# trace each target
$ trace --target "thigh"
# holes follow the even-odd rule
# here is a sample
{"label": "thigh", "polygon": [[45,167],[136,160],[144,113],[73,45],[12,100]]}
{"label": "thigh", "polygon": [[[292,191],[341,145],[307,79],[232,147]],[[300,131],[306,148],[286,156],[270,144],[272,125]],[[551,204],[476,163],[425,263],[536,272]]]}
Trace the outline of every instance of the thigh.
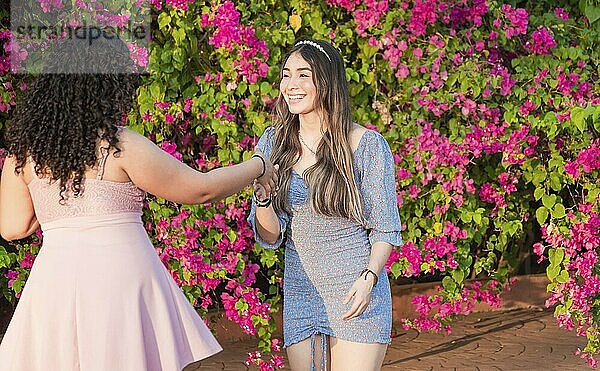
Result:
{"label": "thigh", "polygon": [[380,371],[384,360],[387,348],[387,344],[377,343],[361,343],[348,341],[330,337],[331,361],[331,371]]}
{"label": "thigh", "polygon": [[[304,371],[312,369],[311,364],[314,364],[315,370],[321,370],[321,362],[323,358],[322,343],[322,336],[325,336],[327,340],[327,347],[326,352],[329,353],[329,336],[320,334],[316,334],[314,340],[314,360],[313,356],[312,342],[310,337],[292,345],[287,347],[286,352],[291,371]],[[327,353],[327,361],[326,370],[330,370],[330,357]]]}

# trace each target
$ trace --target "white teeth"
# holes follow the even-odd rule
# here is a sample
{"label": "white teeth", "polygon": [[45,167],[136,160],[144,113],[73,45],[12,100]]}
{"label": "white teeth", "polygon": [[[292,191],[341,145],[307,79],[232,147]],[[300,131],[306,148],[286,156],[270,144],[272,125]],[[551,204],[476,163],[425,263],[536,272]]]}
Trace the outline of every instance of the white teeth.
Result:
{"label": "white teeth", "polygon": [[300,100],[306,96],[304,95],[288,95],[288,99],[293,100]]}

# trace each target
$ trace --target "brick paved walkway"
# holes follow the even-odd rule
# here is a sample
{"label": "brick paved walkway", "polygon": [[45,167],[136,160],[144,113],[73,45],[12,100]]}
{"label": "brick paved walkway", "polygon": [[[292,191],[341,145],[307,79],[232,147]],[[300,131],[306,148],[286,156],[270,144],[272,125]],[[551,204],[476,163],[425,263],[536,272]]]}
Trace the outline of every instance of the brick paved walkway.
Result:
{"label": "brick paved walkway", "polygon": [[[420,334],[414,331],[400,331],[389,347],[383,369],[384,371],[401,370],[411,371],[432,370],[455,370],[459,371],[476,370],[501,370],[505,371],[520,370],[555,370],[559,371],[588,370],[584,361],[574,355],[576,348],[585,346],[585,339],[576,337],[574,333],[568,332],[557,327],[551,312],[525,309],[511,311],[475,313],[455,321],[452,335]],[[187,367],[184,371],[248,370],[241,362],[256,343],[251,341],[232,343],[223,343],[224,351],[197,365]]]}

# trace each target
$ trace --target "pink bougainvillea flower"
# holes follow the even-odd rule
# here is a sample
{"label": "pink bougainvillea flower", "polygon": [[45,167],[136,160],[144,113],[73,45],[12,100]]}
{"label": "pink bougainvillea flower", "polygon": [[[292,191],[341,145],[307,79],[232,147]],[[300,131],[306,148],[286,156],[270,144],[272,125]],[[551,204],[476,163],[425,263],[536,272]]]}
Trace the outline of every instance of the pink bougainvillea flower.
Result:
{"label": "pink bougainvillea flower", "polygon": [[537,54],[550,54],[552,48],[558,46],[551,32],[545,27],[542,27],[532,33],[531,39],[526,42],[524,46],[532,53]]}

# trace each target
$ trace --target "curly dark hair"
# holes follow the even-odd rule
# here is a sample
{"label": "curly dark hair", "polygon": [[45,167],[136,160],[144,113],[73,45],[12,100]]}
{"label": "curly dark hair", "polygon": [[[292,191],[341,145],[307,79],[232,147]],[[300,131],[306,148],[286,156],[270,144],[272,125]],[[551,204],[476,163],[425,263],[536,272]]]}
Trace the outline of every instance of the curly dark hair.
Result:
{"label": "curly dark hair", "polygon": [[[35,162],[35,174],[41,177],[48,177],[50,181],[60,180],[60,201],[64,204],[67,187],[71,189],[75,198],[83,193],[84,172],[97,164],[97,147],[103,141],[108,142],[108,149],[115,148],[115,155],[119,152],[118,126],[122,124],[124,117],[132,107],[134,94],[138,84],[139,75],[125,72],[132,64],[126,45],[119,39],[97,38],[89,45],[88,40],[74,38],[60,42],[49,56],[41,72],[29,86],[17,106],[5,134],[9,154],[15,156],[17,163],[15,171],[19,174],[29,157]],[[98,65],[104,69],[98,74]],[[70,187],[66,185],[72,180]]]}

